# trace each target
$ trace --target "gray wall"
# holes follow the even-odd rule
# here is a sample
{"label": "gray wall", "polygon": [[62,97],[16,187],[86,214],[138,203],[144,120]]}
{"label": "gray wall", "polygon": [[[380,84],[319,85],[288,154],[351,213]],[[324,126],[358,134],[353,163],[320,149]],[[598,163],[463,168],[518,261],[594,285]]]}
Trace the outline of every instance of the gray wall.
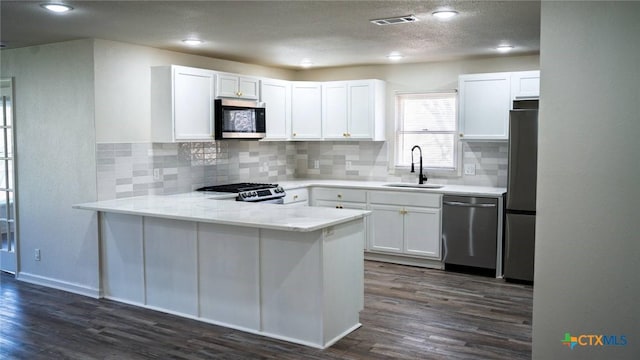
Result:
{"label": "gray wall", "polygon": [[[640,359],[640,275],[640,219],[638,208],[640,201],[640,169],[638,157],[640,150],[640,2],[547,2],[542,2],[541,64],[541,96],[540,114],[535,278],[533,320],[533,359]],[[627,335],[627,346],[591,347],[578,345],[572,350],[560,344],[565,334]]]}
{"label": "gray wall", "polygon": [[[98,288],[98,266],[97,218],[95,213],[71,209],[72,204],[96,200],[96,175],[95,152],[93,54],[93,40],[81,40],[70,42],[2,51],[1,73],[3,77],[15,77],[15,122],[17,157],[17,196],[18,202],[19,278],[90,294]],[[38,247],[41,251],[41,261],[34,261],[34,251]]]}

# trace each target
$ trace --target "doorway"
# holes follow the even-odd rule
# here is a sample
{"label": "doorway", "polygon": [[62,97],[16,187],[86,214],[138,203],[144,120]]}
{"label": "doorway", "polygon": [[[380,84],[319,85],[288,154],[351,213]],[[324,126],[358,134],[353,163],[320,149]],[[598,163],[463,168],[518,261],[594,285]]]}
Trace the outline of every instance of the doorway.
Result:
{"label": "doorway", "polygon": [[2,78],[0,81],[0,103],[2,112],[0,126],[0,242],[0,270],[16,274],[17,265],[16,204],[15,179],[15,159],[14,114],[14,102],[13,79]]}

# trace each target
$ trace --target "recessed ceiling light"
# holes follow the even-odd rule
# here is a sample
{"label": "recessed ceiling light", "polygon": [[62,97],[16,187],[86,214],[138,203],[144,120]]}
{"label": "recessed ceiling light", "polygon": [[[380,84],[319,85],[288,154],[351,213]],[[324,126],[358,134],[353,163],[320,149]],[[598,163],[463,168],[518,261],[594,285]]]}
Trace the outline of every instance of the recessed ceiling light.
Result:
{"label": "recessed ceiling light", "polygon": [[57,3],[45,3],[40,5],[43,8],[52,12],[59,13],[64,13],[72,10],[74,8],[68,5]]}
{"label": "recessed ceiling light", "polygon": [[203,40],[190,38],[191,39],[185,39],[181,41],[187,45],[194,46],[195,46],[203,44],[204,42]]}
{"label": "recessed ceiling light", "polygon": [[514,47],[510,45],[501,45],[497,47],[496,46],[496,50],[499,52],[504,53],[511,51]]}
{"label": "recessed ceiling light", "polygon": [[398,52],[394,52],[396,51],[389,53],[387,56],[388,59],[392,61],[397,61],[403,58],[403,55]]}
{"label": "recessed ceiling light", "polygon": [[448,19],[453,17],[459,14],[457,11],[451,10],[443,10],[441,11],[436,11],[432,13],[432,17],[433,16],[439,19]]}
{"label": "recessed ceiling light", "polygon": [[304,68],[310,68],[313,64],[313,63],[310,59],[306,58],[301,61],[300,66]]}

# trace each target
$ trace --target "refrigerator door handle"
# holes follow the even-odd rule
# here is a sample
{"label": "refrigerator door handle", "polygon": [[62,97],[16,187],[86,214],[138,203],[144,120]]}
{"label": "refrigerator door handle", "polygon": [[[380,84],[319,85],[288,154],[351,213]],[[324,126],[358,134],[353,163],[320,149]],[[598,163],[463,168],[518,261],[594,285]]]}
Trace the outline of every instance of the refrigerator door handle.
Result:
{"label": "refrigerator door handle", "polygon": [[491,208],[496,207],[496,204],[474,204],[461,202],[449,201],[444,201],[443,204],[445,205],[456,206],[465,207],[486,208]]}

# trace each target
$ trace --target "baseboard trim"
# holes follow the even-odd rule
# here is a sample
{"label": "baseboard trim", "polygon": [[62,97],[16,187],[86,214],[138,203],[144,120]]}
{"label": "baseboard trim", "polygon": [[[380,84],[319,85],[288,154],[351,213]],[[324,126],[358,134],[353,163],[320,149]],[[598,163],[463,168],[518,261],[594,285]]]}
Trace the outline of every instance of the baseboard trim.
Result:
{"label": "baseboard trim", "polygon": [[18,272],[16,276],[16,280],[52,288],[77,294],[94,298],[100,298],[100,290],[96,288],[92,288],[82,285],[65,281],[23,272]]}
{"label": "baseboard trim", "polygon": [[411,257],[407,256],[400,256],[396,255],[388,254],[377,253],[369,251],[365,251],[364,256],[364,260],[371,260],[375,261],[392,263],[404,265],[414,266],[444,270],[444,265],[441,261],[422,258]]}

